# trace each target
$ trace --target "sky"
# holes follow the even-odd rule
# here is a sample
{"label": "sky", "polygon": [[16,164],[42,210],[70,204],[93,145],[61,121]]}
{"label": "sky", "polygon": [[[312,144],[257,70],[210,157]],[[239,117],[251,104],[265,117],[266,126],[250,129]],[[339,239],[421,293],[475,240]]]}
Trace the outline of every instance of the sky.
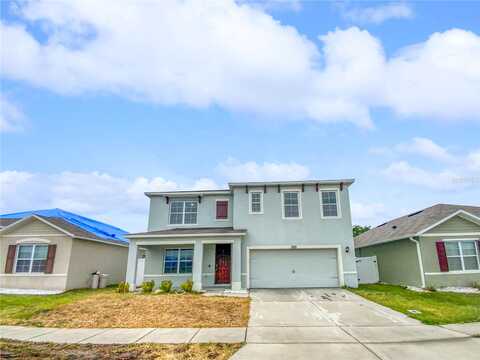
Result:
{"label": "sky", "polygon": [[374,226],[390,219],[439,203],[480,205],[480,2],[429,2],[217,1],[2,1],[0,20],[0,213],[57,207],[108,222],[132,232],[147,229],[148,203],[144,191],[226,188],[228,181],[356,178],[350,189],[353,223]]}

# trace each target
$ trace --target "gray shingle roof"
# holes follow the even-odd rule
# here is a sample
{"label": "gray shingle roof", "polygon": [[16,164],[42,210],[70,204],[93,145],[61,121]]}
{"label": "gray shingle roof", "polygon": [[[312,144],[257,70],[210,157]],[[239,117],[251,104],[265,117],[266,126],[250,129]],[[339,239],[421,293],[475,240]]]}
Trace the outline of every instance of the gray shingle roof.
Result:
{"label": "gray shingle roof", "polygon": [[355,247],[358,248],[400,239],[412,236],[458,211],[463,210],[480,218],[480,207],[475,206],[438,204],[423,210],[391,220],[372,229],[354,238]]}
{"label": "gray shingle roof", "polygon": [[232,233],[236,234],[237,233],[245,233],[248,231],[244,229],[235,229],[232,227],[197,227],[195,228],[176,228],[161,230],[139,233],[133,233],[126,236],[128,237],[132,236],[157,235],[188,235],[193,234],[191,235],[202,234],[225,234],[227,235]]}

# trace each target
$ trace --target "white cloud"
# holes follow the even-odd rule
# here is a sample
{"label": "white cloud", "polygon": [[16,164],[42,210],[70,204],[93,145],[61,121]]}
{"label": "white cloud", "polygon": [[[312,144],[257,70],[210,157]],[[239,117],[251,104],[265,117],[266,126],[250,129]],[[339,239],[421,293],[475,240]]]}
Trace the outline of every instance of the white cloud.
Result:
{"label": "white cloud", "polygon": [[[463,119],[477,121],[480,117],[480,68],[480,37],[472,32],[456,29],[434,34],[424,42],[399,51],[397,55],[387,59],[380,41],[367,32],[354,27],[344,30],[338,29],[320,37],[320,46],[308,39],[291,26],[283,25],[263,10],[248,3],[197,1],[143,2],[78,0],[74,1],[44,1],[28,2],[20,8],[23,23],[1,25],[3,47],[10,49],[2,55],[2,75],[61,93],[73,95],[88,92],[106,92],[133,99],[166,105],[181,104],[196,107],[219,106],[232,111],[238,110],[294,118],[308,118],[321,122],[347,121],[365,127],[372,127],[371,108],[386,107],[403,116],[421,116],[452,120]],[[27,31],[26,24],[33,25],[40,23],[46,31],[47,41],[39,42]]]}
{"label": "white cloud", "polygon": [[143,193],[147,191],[166,191],[196,188],[199,183],[202,187],[214,184],[210,179],[201,179],[184,184],[158,177],[152,178],[139,177],[132,179],[120,177],[116,177],[106,173],[96,172],[87,173],[73,172],[65,172],[54,174],[47,174],[12,171],[2,171],[0,175],[0,213],[5,213],[26,210],[58,207],[106,221],[130,231],[138,231],[145,230],[148,217],[148,200]]}
{"label": "white cloud", "polygon": [[346,19],[355,23],[364,24],[370,23],[379,24],[391,19],[410,19],[414,16],[413,10],[409,4],[403,3],[390,3],[388,4],[369,7],[363,7],[351,8],[341,7],[342,16]]}
{"label": "white cloud", "polygon": [[[18,171],[2,171],[0,175],[0,213],[8,213],[18,211],[56,207],[106,221],[130,231],[140,231],[145,230],[148,218],[148,208],[149,202],[144,192],[152,191],[203,190],[223,188],[212,179],[205,177],[194,179],[179,181],[157,177],[150,178],[142,177],[131,178],[114,176],[110,174],[101,172],[72,172],[68,171],[49,174]],[[218,165],[217,170],[222,177],[230,181],[235,180],[294,180],[306,178],[309,174],[309,170],[304,166],[294,163],[268,163],[258,164],[254,162],[241,163],[233,159],[229,159]]]}
{"label": "white cloud", "polygon": [[480,182],[480,171],[476,172],[478,169],[474,169],[475,172],[469,172],[467,168],[464,165],[452,168],[447,168],[440,171],[433,171],[414,166],[406,161],[400,161],[390,164],[385,170],[381,171],[384,175],[393,181],[411,185],[419,186],[436,190],[450,190],[467,188],[475,184]]}
{"label": "white cloud", "polygon": [[354,224],[365,225],[371,225],[379,223],[379,219],[385,219],[385,205],[382,203],[368,203],[358,202],[352,201],[351,206],[352,216],[352,220]]}
{"label": "white cloud", "polygon": [[467,167],[470,171],[478,173],[479,176],[480,174],[480,148],[476,150],[471,152],[467,155],[466,164]]}
{"label": "white cloud", "polygon": [[429,158],[436,160],[447,162],[451,162],[455,161],[455,156],[449,153],[448,150],[432,141],[431,139],[419,137],[415,137],[410,142],[397,145],[395,149],[403,153],[417,154]]}
{"label": "white cloud", "polygon": [[24,124],[25,116],[21,109],[16,105],[14,104],[2,94],[0,94],[0,132],[14,132],[23,130]]}
{"label": "white cloud", "polygon": [[287,180],[299,180],[306,179],[310,173],[308,167],[295,163],[279,163],[265,162],[262,164],[252,161],[242,163],[234,159],[231,158],[226,161],[219,164],[217,168],[217,172],[229,181],[264,181]]}

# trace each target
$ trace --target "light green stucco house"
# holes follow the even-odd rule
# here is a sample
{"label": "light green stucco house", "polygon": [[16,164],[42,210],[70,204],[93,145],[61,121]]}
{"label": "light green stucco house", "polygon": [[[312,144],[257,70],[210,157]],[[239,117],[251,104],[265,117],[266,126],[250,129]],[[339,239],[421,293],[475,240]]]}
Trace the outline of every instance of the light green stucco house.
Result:
{"label": "light green stucco house", "polygon": [[196,290],[217,287],[235,291],[254,288],[337,287],[345,285],[356,287],[357,281],[348,188],[353,183],[352,179],[340,180],[330,180],[230,183],[227,190],[157,192],[145,193],[150,199],[150,212],[147,232],[128,235],[130,242],[127,279],[132,288],[145,280],[155,280],[157,286],[162,280],[169,279],[177,286],[188,279],[192,279]]}
{"label": "light green stucco house", "polygon": [[474,283],[480,283],[480,207],[442,204],[438,204],[433,206],[393,220],[380,225],[354,238],[357,257],[377,256],[380,281],[387,283],[424,287],[470,286]]}

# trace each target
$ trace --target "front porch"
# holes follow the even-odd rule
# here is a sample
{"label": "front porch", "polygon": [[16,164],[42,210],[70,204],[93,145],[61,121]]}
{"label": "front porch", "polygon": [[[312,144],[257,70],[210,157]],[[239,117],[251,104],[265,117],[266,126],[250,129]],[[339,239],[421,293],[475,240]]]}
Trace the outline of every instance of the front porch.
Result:
{"label": "front porch", "polygon": [[153,233],[135,234],[129,236],[130,242],[126,280],[130,285],[132,291],[138,287],[144,281],[154,280],[157,288],[163,280],[171,280],[174,288],[179,288],[181,284],[190,279],[193,281],[193,290],[198,291],[215,288],[239,291],[243,288],[242,283],[242,237],[244,233],[221,232],[212,234],[205,232],[186,233],[187,229],[180,229],[181,233],[172,234],[173,230],[178,229],[164,230],[170,234],[158,234],[162,231]]}

